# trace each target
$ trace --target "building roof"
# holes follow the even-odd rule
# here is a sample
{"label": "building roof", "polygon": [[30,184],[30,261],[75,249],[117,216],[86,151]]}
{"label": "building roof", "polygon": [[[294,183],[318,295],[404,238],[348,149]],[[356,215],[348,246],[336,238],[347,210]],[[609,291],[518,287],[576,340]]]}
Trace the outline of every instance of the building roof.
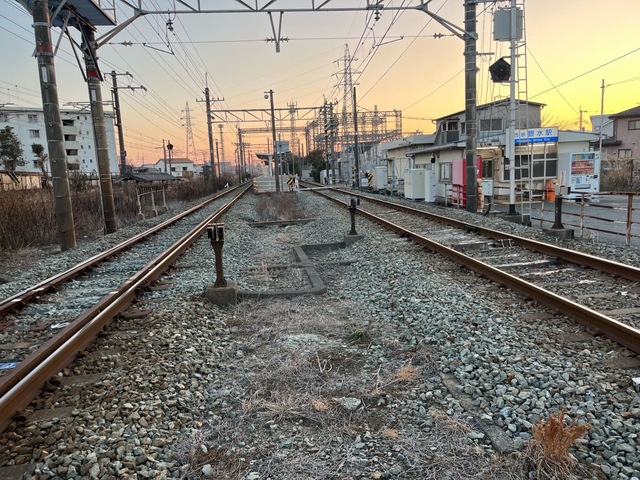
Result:
{"label": "building roof", "polygon": [[623,118],[636,117],[640,117],[640,106],[637,106],[630,109],[620,112],[616,114],[610,115],[610,118]]}
{"label": "building roof", "polygon": [[387,151],[402,148],[410,147],[418,145],[424,145],[433,144],[435,140],[435,134],[429,134],[427,135],[411,135],[404,138],[391,141],[387,142],[381,144],[381,148]]}
{"label": "building roof", "polygon": [[167,173],[159,172],[151,172],[149,173],[129,173],[120,177],[121,182],[122,181],[153,182],[156,181],[178,181],[181,179],[171,175]]}
{"label": "building roof", "polygon": [[[476,106],[476,110],[484,109],[493,107],[504,106],[509,106],[510,102],[509,98],[507,98],[484,104]],[[525,101],[517,99],[515,104],[526,105],[539,106],[543,107],[547,104],[530,101]],[[458,115],[464,114],[467,110],[462,110],[434,119],[437,121],[442,120]]]}

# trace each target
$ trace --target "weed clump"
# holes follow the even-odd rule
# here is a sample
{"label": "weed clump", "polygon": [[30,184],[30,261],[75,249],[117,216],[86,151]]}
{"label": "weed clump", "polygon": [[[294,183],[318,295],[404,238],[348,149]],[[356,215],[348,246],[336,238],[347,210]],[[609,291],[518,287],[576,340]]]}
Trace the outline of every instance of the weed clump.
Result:
{"label": "weed clump", "polygon": [[568,478],[574,473],[576,462],[569,452],[569,448],[592,427],[588,424],[577,425],[574,419],[569,425],[565,425],[565,419],[566,409],[563,408],[559,413],[550,415],[548,421],[541,421],[532,428],[533,437],[528,446],[526,454],[532,468],[535,472],[538,479]]}
{"label": "weed clump", "polygon": [[256,211],[259,221],[279,221],[299,219],[305,218],[307,215],[299,201],[297,195],[286,193],[275,193],[261,196],[258,201],[256,207]]}

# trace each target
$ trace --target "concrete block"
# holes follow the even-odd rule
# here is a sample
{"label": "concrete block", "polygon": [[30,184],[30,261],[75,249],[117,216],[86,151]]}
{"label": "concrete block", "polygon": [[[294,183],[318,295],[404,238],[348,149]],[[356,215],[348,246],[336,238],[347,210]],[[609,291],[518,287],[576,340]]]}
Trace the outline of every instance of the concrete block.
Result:
{"label": "concrete block", "polygon": [[351,245],[364,238],[364,236],[362,235],[345,235],[344,239],[345,247],[349,247]]}
{"label": "concrete block", "polygon": [[237,303],[237,283],[233,281],[227,281],[228,285],[225,287],[214,287],[213,284],[207,285],[203,294],[206,299],[219,306],[226,306],[230,305],[235,306]]}
{"label": "concrete block", "polygon": [[574,239],[574,230],[572,229],[562,229],[544,228],[543,231],[544,232],[548,234],[553,235],[562,239],[565,239],[570,240]]}

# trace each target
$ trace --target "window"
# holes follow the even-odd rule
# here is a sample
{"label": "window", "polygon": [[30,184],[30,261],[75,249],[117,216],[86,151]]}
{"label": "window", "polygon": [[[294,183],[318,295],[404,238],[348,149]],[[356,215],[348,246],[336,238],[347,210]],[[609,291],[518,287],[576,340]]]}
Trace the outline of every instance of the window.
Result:
{"label": "window", "polygon": [[64,141],[76,141],[76,135],[72,134],[68,134],[64,135]]}
{"label": "window", "polygon": [[489,160],[483,159],[482,162],[482,178],[493,178],[493,160]]}
{"label": "window", "polygon": [[[553,157],[544,158],[544,155],[534,154],[531,167],[532,178],[557,177],[557,159]],[[531,155],[516,155],[515,160],[515,180],[529,179]],[[510,163],[509,159],[504,159],[504,181],[510,180],[510,171],[509,169]],[[541,157],[541,159],[537,159],[537,157]]]}
{"label": "window", "polygon": [[619,149],[618,152],[618,157],[621,158],[631,158],[632,154],[632,153],[631,149]]}
{"label": "window", "polygon": [[39,168],[39,164],[38,162],[40,161],[36,160],[33,160],[33,168]]}
{"label": "window", "polygon": [[29,114],[27,115],[28,119],[28,122],[31,123],[37,123],[38,119],[38,118],[37,114]]}
{"label": "window", "polygon": [[451,175],[452,171],[452,164],[450,163],[441,163],[439,166],[439,181],[442,182],[450,182],[452,177]]}
{"label": "window", "polygon": [[480,131],[503,131],[503,118],[495,118],[493,119],[480,119]]}
{"label": "window", "polygon": [[29,130],[30,136],[30,138],[40,138],[40,131],[38,130]]}
{"label": "window", "polygon": [[8,114],[4,113],[0,113],[0,121],[3,122],[8,122],[9,117]]}
{"label": "window", "polygon": [[629,130],[640,130],[640,120],[629,120],[628,127]]}
{"label": "window", "polygon": [[78,150],[76,149],[67,149],[66,151],[66,155],[69,156],[77,156],[78,154]]}
{"label": "window", "polygon": [[63,119],[62,121],[62,125],[65,126],[74,126],[74,120]]}
{"label": "window", "polygon": [[182,171],[188,171],[188,167],[182,167]]}

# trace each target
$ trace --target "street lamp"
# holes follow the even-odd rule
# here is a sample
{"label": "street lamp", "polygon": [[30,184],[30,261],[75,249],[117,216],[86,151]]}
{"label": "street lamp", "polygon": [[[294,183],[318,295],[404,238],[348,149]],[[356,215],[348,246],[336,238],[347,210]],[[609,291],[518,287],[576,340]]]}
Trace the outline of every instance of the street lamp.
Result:
{"label": "street lamp", "polygon": [[273,152],[274,158],[275,180],[275,186],[276,192],[280,192],[279,171],[279,160],[277,154],[277,142],[276,137],[275,116],[274,109],[273,90],[271,89],[267,92],[265,92],[264,99],[270,99],[270,103],[272,124],[272,130]]}

